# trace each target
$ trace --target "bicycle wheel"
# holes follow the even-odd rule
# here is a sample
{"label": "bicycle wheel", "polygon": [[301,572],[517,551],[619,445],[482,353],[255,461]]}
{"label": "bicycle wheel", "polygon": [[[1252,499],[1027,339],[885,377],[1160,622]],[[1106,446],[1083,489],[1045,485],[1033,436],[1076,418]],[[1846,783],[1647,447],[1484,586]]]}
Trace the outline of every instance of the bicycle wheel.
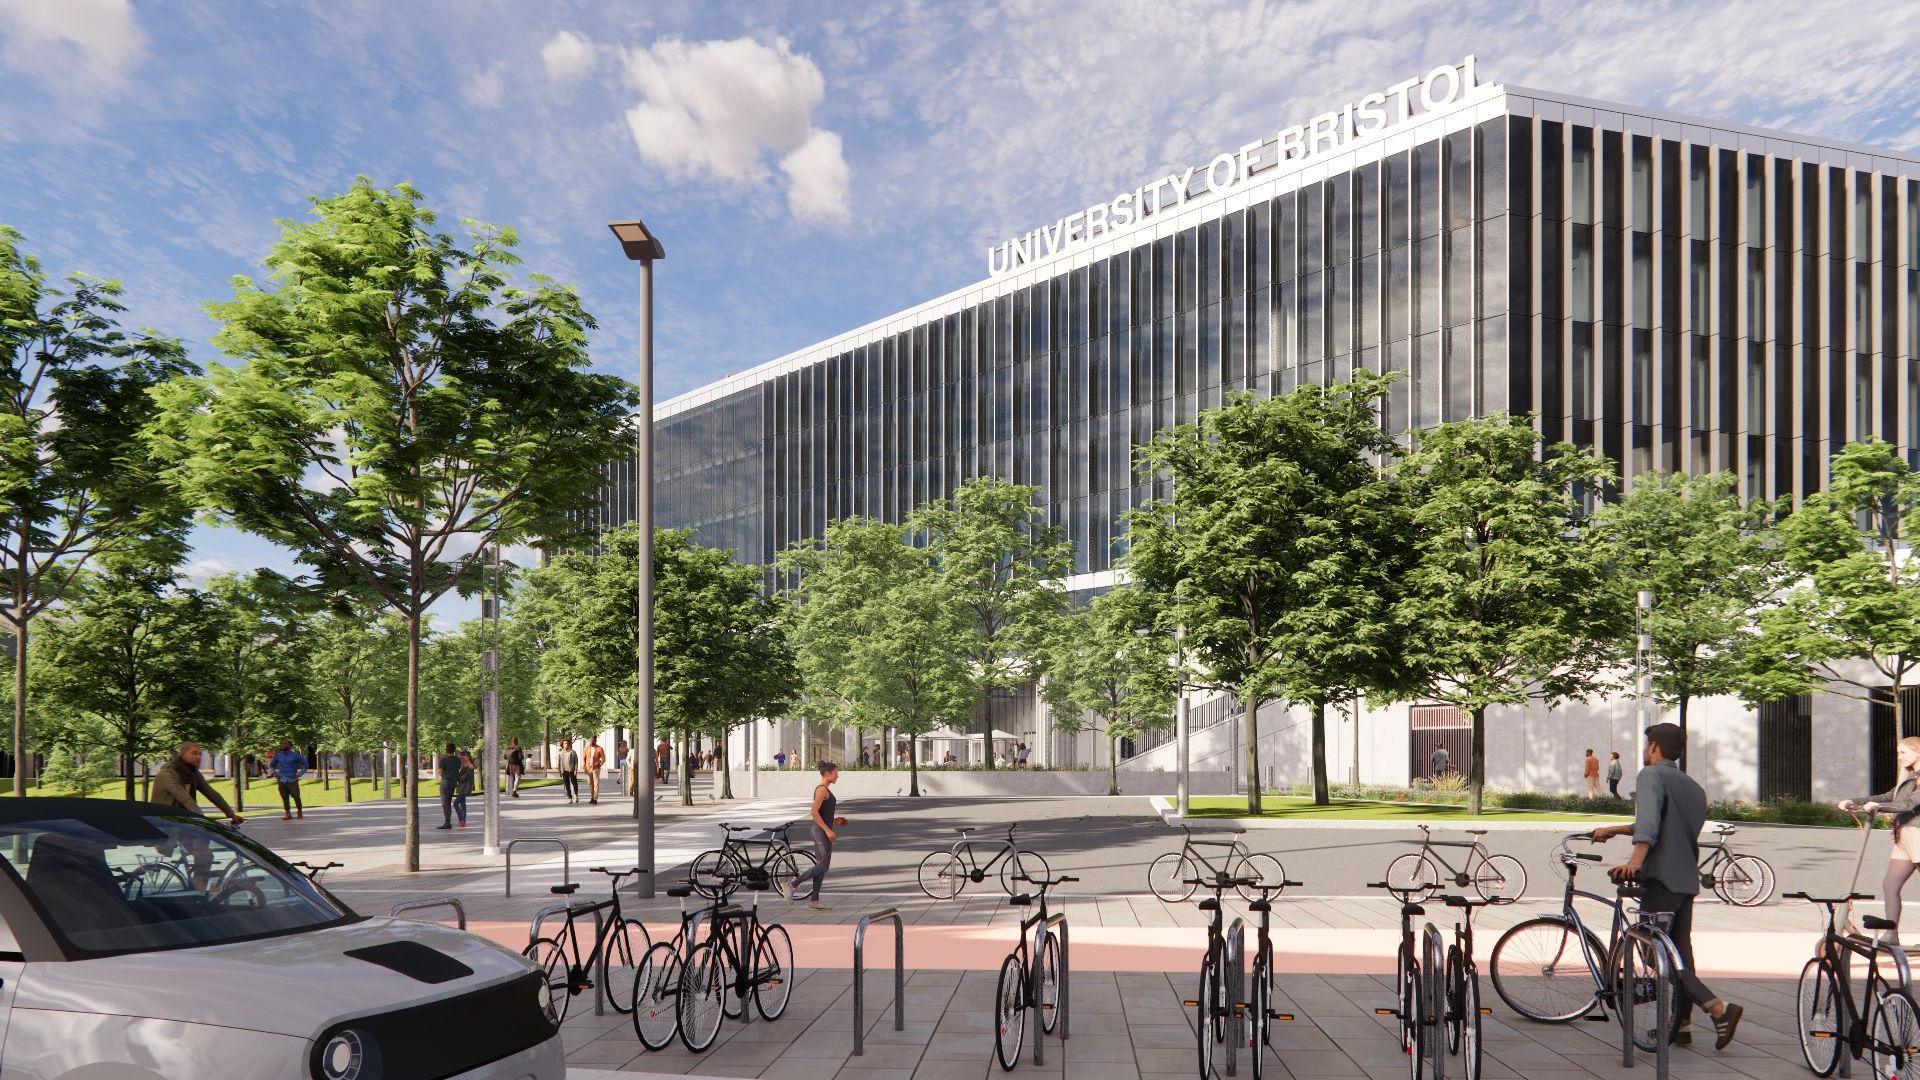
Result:
{"label": "bicycle wheel", "polygon": [[633,984],[633,995],[627,1011],[631,1014],[636,1035],[643,1046],[652,1051],[664,1050],[676,1034],[680,962],[679,954],[669,945],[662,943],[649,947],[637,968]]}
{"label": "bicycle wheel", "polygon": [[790,850],[775,858],[769,867],[771,883],[776,894],[783,898],[790,896],[795,882],[799,875],[811,868],[816,862],[815,858],[810,852]]}
{"label": "bicycle wheel", "polygon": [[606,999],[618,1012],[624,1014],[632,1007],[634,981],[637,973],[636,950],[644,955],[650,944],[645,926],[636,919],[624,918],[609,932],[602,960],[604,967],[603,993]]}
{"label": "bicycle wheel", "polygon": [[1803,1056],[1809,1069],[1818,1077],[1829,1077],[1837,1067],[1844,1037],[1837,973],[1830,961],[1823,957],[1817,957],[1806,962],[1799,978],[1796,1005],[1796,1027]]}
{"label": "bicycle wheel", "polygon": [[1674,1011],[1674,983],[1665,957],[1651,940],[1624,935],[1615,945],[1610,969],[1614,974],[1615,1007],[1637,1050],[1661,1055],[1668,1045]]}
{"label": "bicycle wheel", "polygon": [[1872,1052],[1873,1076],[1887,1080],[1913,1080],[1920,1075],[1920,1017],[1911,998],[1904,991],[1894,990],[1880,994],[1870,1028],[1874,1044]]}
{"label": "bicycle wheel", "polygon": [[[1264,885],[1278,885],[1286,880],[1283,866],[1278,859],[1268,854],[1260,853],[1250,855],[1239,863],[1234,872],[1233,877],[1247,879]],[[1261,892],[1245,885],[1235,887],[1244,900],[1250,903],[1261,899]]]}
{"label": "bicycle wheel", "polygon": [[[1529,1020],[1546,1023],[1567,1023],[1589,1013],[1597,1003],[1597,983],[1587,957],[1598,963],[1606,952],[1592,931],[1579,930],[1563,916],[1542,916],[1516,924],[1499,938],[1490,957],[1490,973],[1495,992],[1506,1005]],[[1583,951],[1581,934],[1587,947]]]}
{"label": "bicycle wheel", "polygon": [[1197,877],[1198,871],[1192,860],[1183,852],[1170,852],[1157,857],[1150,865],[1148,871],[1148,882],[1150,890],[1155,896],[1167,903],[1182,903],[1192,896],[1196,887],[1185,882]]}
{"label": "bicycle wheel", "polygon": [[1445,1036],[1445,1023],[1447,1018],[1446,967],[1445,951],[1441,936],[1430,922],[1423,933],[1422,989],[1424,1018],[1422,1040],[1425,1047],[1428,1073],[1432,1080],[1443,1080],[1448,1042]]}
{"label": "bicycle wheel", "polygon": [[257,910],[266,907],[266,897],[260,887],[249,877],[240,877],[222,886],[211,899],[210,903],[215,907],[239,910]]}
{"label": "bicycle wheel", "polygon": [[1389,892],[1405,901],[1418,902],[1438,891],[1440,880],[1438,868],[1431,859],[1421,852],[1410,852],[1395,858],[1388,866],[1385,877]]}
{"label": "bicycle wheel", "polygon": [[1449,1053],[1458,1053],[1461,1046],[1465,1016],[1463,1009],[1465,995],[1464,986],[1464,968],[1460,948],[1456,944],[1447,949],[1444,984],[1447,1004],[1445,1027]]}
{"label": "bicycle wheel", "polygon": [[1490,856],[1475,869],[1473,884],[1482,899],[1492,902],[1511,903],[1524,894],[1527,882],[1527,876],[1524,866],[1514,857],[1503,854]]}
{"label": "bicycle wheel", "polygon": [[1039,1006],[1042,1029],[1045,1034],[1053,1034],[1059,1022],[1060,979],[1059,962],[1059,938],[1049,930],[1045,934],[1040,955],[1039,992]]}
{"label": "bicycle wheel", "polygon": [[1460,1042],[1456,1050],[1460,1057],[1465,1080],[1480,1080],[1483,1061],[1482,1032],[1482,1019],[1477,969],[1470,960],[1463,964],[1462,991],[1460,998],[1460,1005],[1464,1018]]}
{"label": "bicycle wheel", "polygon": [[172,865],[155,861],[144,862],[127,880],[122,889],[129,900],[172,892],[187,892],[190,886],[186,875]]}
{"label": "bicycle wheel", "polygon": [[1269,1037],[1269,1024],[1271,1009],[1271,961],[1265,953],[1258,953],[1255,958],[1251,979],[1249,999],[1246,1014],[1248,1022],[1247,1036],[1253,1080],[1264,1080],[1264,1049]]}
{"label": "bicycle wheel", "polygon": [[761,1017],[770,1022],[782,1016],[791,997],[794,979],[793,949],[789,935],[781,925],[772,924],[761,928],[753,967],[753,991],[756,1007]]}
{"label": "bicycle wheel", "polygon": [[919,885],[928,896],[936,900],[949,900],[958,895],[967,878],[965,866],[959,856],[949,851],[931,853],[922,860],[918,874]]}
{"label": "bicycle wheel", "polygon": [[1018,848],[1001,864],[1000,877],[1001,888],[1009,896],[1019,893],[1019,884],[1024,879],[1039,878],[1043,879],[1051,876],[1047,861],[1038,853]]}
{"label": "bicycle wheel", "polygon": [[995,1010],[995,1050],[998,1061],[1003,1071],[1011,1071],[1017,1063],[1025,1036],[1026,1006],[1024,983],[1027,974],[1018,954],[1009,954],[1003,962],[996,989]]}
{"label": "bicycle wheel", "polygon": [[687,956],[681,969],[677,995],[676,1026],[683,1043],[690,1052],[703,1053],[714,1044],[722,1018],[724,995],[731,990],[733,979],[722,950],[711,940],[694,948]]}
{"label": "bicycle wheel", "polygon": [[531,942],[522,953],[544,972],[545,997],[544,1006],[549,1019],[555,1027],[561,1026],[566,1016],[572,993],[571,968],[563,946],[555,938],[543,937]]}
{"label": "bicycle wheel", "polygon": [[1772,867],[1761,858],[1749,855],[1734,857],[1716,879],[1713,891],[1724,901],[1735,906],[1750,907],[1765,903],[1773,893],[1775,879]]}
{"label": "bicycle wheel", "polygon": [[739,861],[732,851],[725,849],[710,849],[695,857],[690,868],[689,882],[699,894],[713,900],[721,898],[727,890],[729,878],[737,879],[740,871]]}
{"label": "bicycle wheel", "polygon": [[1420,964],[1409,947],[1403,944],[1399,980],[1399,1007],[1403,1053],[1407,1058],[1409,1080],[1422,1080],[1425,1068],[1425,1057],[1423,1053],[1424,1014],[1422,1004]]}
{"label": "bicycle wheel", "polygon": [[1197,999],[1196,1034],[1199,1074],[1203,1078],[1212,1076],[1212,1066],[1214,1047],[1215,1014],[1219,1007],[1217,992],[1217,963],[1210,954],[1201,966],[1200,985]]}

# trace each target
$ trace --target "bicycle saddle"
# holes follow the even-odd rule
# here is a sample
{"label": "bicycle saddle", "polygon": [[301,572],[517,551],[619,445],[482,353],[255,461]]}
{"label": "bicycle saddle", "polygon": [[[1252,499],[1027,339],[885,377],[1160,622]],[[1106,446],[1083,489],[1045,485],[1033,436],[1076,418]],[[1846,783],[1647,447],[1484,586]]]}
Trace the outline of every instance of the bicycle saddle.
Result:
{"label": "bicycle saddle", "polygon": [[1405,903],[1402,908],[1402,915],[1408,917],[1419,917],[1425,915],[1425,908],[1421,904],[1411,903]]}
{"label": "bicycle saddle", "polygon": [[1220,903],[1218,898],[1211,897],[1200,900],[1197,905],[1199,911],[1214,911],[1219,909]]}
{"label": "bicycle saddle", "polygon": [[974,831],[976,831],[974,827],[961,827],[956,828],[956,832],[962,835],[970,834]]}
{"label": "bicycle saddle", "polygon": [[1723,836],[1732,834],[1736,831],[1736,827],[1732,825],[1723,823],[1716,823],[1711,831],[1716,835]]}
{"label": "bicycle saddle", "polygon": [[1264,899],[1251,902],[1248,906],[1250,911],[1257,913],[1269,912],[1272,907],[1271,902]]}
{"label": "bicycle saddle", "polygon": [[1861,915],[1860,922],[1863,929],[1872,930],[1894,930],[1898,928],[1897,923],[1879,916],[1867,915]]}
{"label": "bicycle saddle", "polygon": [[1463,831],[1469,835],[1481,836],[1489,834],[1489,830],[1484,829],[1468,829]]}
{"label": "bicycle saddle", "polygon": [[666,889],[666,895],[671,898],[682,899],[689,897],[692,893],[692,887],[685,885],[673,886]]}
{"label": "bicycle saddle", "polygon": [[749,832],[753,830],[753,826],[749,825],[736,825],[729,823],[722,823],[722,827],[730,832]]}
{"label": "bicycle saddle", "polygon": [[570,895],[576,892],[580,887],[579,883],[567,883],[550,887],[550,892],[555,895]]}
{"label": "bicycle saddle", "polygon": [[1009,897],[1008,903],[1013,906],[1030,906],[1032,901],[1032,896],[1028,894],[1018,894]]}

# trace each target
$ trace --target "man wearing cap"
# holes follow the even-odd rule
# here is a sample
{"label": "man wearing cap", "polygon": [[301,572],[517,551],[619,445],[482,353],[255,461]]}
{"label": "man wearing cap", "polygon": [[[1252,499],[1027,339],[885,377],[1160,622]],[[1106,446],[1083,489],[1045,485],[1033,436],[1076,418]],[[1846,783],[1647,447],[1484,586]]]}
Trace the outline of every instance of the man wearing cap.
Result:
{"label": "man wearing cap", "polygon": [[1675,973],[1679,991],[1673,1043],[1690,1044],[1689,1016],[1697,1003],[1713,1018],[1717,1050],[1731,1044],[1742,1012],[1741,1006],[1721,1000],[1700,981],[1695,970],[1691,934],[1694,902],[1699,890],[1698,835],[1707,817],[1707,800],[1700,785],[1676,766],[1685,748],[1685,734],[1677,724],[1661,723],[1647,728],[1642,770],[1636,776],[1634,824],[1598,828],[1590,835],[1597,842],[1629,834],[1635,843],[1629,860],[1608,872],[1615,881],[1638,880],[1643,891],[1642,911],[1671,914],[1668,932],[1683,964]]}

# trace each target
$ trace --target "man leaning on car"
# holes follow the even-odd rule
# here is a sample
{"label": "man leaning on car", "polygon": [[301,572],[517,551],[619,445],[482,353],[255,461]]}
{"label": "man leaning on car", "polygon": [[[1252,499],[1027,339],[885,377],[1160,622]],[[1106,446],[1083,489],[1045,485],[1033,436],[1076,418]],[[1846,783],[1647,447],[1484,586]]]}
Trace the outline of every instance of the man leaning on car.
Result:
{"label": "man leaning on car", "polygon": [[[200,772],[199,766],[203,757],[202,747],[192,742],[183,742],[176,755],[155,774],[151,791],[151,802],[196,814],[202,813],[195,795],[204,794],[236,826],[243,821]],[[188,842],[193,859],[193,888],[204,891],[211,862],[211,851],[204,840]]]}

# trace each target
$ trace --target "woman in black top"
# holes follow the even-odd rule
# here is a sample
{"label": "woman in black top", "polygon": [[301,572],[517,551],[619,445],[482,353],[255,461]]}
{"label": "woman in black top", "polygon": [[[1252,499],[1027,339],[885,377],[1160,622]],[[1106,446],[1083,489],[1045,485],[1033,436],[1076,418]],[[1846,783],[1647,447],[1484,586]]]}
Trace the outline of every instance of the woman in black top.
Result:
{"label": "woman in black top", "polygon": [[[830,865],[833,845],[837,840],[836,827],[846,825],[846,819],[837,815],[837,798],[830,789],[839,776],[837,764],[823,760],[819,764],[820,782],[815,791],[810,819],[815,850],[815,863],[795,877],[790,899],[796,902],[807,899],[811,910],[826,910],[819,900],[822,881]],[[803,897],[803,884],[811,882],[811,895]]]}
{"label": "woman in black top", "polygon": [[[1915,818],[1920,815],[1920,737],[1909,736],[1900,741],[1897,752],[1900,780],[1890,791],[1855,800],[1844,800],[1837,804],[1841,810],[1893,814],[1894,842],[1882,888],[1885,918],[1897,924],[1901,918],[1903,888],[1920,864],[1920,825],[1915,825]],[[1898,927],[1878,932],[1883,942],[1898,943]]]}

